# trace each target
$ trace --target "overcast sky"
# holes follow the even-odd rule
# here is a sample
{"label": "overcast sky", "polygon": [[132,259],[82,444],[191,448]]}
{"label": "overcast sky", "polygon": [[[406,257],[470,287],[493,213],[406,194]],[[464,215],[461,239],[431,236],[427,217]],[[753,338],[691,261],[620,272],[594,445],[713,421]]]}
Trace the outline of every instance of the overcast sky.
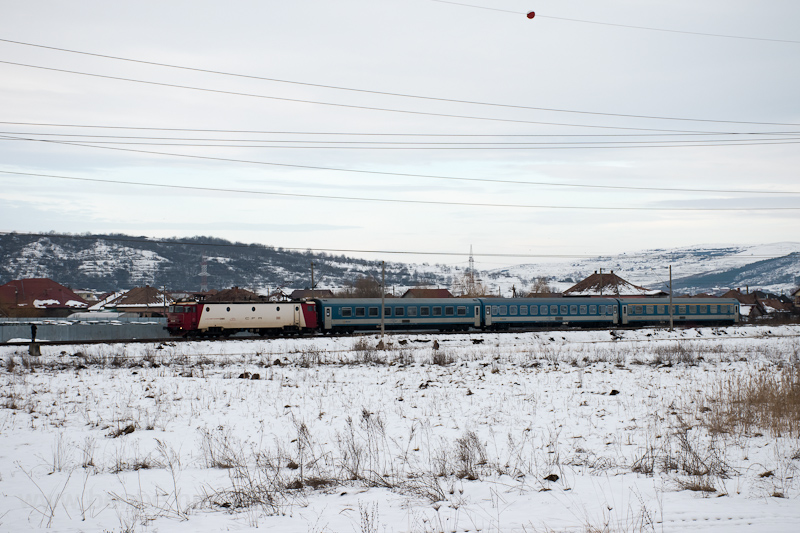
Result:
{"label": "overcast sky", "polygon": [[[0,40],[0,53],[0,171],[56,176],[0,174],[0,231],[118,232],[156,237],[205,235],[293,248],[429,252],[433,255],[348,254],[376,259],[461,264],[466,258],[434,254],[474,250],[479,268],[532,261],[520,258],[481,258],[481,254],[605,254],[706,243],[758,243],[799,240],[800,211],[800,2],[789,0],[552,1],[463,0],[484,9],[431,0],[337,0],[69,2],[0,0]],[[35,45],[248,76],[238,77],[27,46]]]}

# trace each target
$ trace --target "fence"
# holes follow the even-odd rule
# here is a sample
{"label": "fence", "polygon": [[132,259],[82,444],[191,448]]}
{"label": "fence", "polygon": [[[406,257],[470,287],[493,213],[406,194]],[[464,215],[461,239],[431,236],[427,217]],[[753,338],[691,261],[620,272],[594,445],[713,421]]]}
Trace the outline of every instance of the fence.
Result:
{"label": "fence", "polygon": [[166,325],[166,318],[153,318],[122,317],[111,319],[91,319],[71,320],[67,318],[61,319],[0,319],[0,343],[6,343],[10,341],[31,341],[31,325],[37,325],[36,337],[37,341],[107,341],[134,339],[165,339],[169,338],[168,332],[164,329]]}

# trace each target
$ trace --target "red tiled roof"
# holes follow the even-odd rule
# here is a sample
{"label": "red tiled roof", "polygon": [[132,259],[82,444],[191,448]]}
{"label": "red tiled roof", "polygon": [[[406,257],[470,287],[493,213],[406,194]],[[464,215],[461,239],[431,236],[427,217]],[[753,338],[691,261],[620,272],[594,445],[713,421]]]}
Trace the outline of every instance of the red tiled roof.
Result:
{"label": "red tiled roof", "polygon": [[454,298],[448,289],[435,289],[413,288],[408,290],[403,294],[402,298]]}
{"label": "red tiled roof", "polygon": [[66,308],[88,308],[88,303],[68,288],[48,278],[29,278],[31,279],[13,280],[0,287],[0,303],[8,307],[30,307],[43,309]]}

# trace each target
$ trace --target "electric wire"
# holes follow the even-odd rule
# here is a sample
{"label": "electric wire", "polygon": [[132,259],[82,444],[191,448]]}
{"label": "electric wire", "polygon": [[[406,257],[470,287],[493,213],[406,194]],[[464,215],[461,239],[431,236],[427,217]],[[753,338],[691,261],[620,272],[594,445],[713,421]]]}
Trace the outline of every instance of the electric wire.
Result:
{"label": "electric wire", "polygon": [[[63,52],[163,67],[226,76],[329,89],[395,97],[442,102],[516,109],[625,118],[634,118],[654,120],[668,120],[713,123],[763,125],[800,125],[768,122],[720,120],[679,117],[671,117],[603,112],[529,106],[438,97],[355,88],[265,77],[178,65],[93,53],[5,39],[0,39],[1,42],[53,50]],[[105,77],[109,76],[43,67],[19,63],[0,61],[5,63],[33,68],[38,68],[91,76]],[[325,105],[343,105],[337,104],[286,99],[286,100]],[[118,79],[143,83],[157,83],[122,78],[110,77],[112,79]],[[182,87],[198,90],[205,90],[191,87]],[[383,111],[387,109],[378,109]]]}
{"label": "electric wire", "polygon": [[[302,252],[309,251],[323,253],[357,253],[374,254],[446,256],[467,257],[471,255],[478,257],[535,258],[592,259],[601,260],[609,260],[614,259],[620,254],[528,254],[522,253],[463,252],[400,250],[324,248],[271,246],[255,243],[251,244],[224,242],[226,243],[202,242],[197,242],[174,239],[163,239],[140,237],[116,237],[100,235],[85,235],[38,233],[26,233],[10,231],[0,231],[2,235],[48,238],[61,238],[79,240],[95,240],[99,239],[112,242],[150,243],[157,244],[171,244],[201,247],[239,248],[261,248],[274,250],[278,252],[285,250]],[[784,255],[747,255],[746,258],[763,259],[769,259],[798,254],[798,251]],[[625,258],[649,257],[655,254],[640,253],[642,254],[624,254]],[[681,252],[672,252],[676,255],[681,255]]]}
{"label": "electric wire", "polygon": [[[586,206],[511,204],[424,200],[360,197],[316,194],[288,193],[247,189],[239,189],[215,187],[206,187],[148,183],[129,180],[118,180],[35,174],[39,176],[65,180],[121,185],[128,185],[177,190],[187,190],[205,192],[220,192],[251,195],[317,199],[404,204],[468,207],[555,210],[606,211],[648,211],[671,212],[718,212],[781,211],[800,211],[800,207],[745,207],[729,208],[695,207],[601,206]],[[7,171],[0,171],[4,173],[13,174],[18,173]]]}
{"label": "electric wire", "polygon": [[127,148],[88,145],[48,140],[28,139],[19,139],[56,144],[65,144],[71,146],[79,146],[102,149],[197,159],[239,163],[302,169],[331,171],[357,174],[420,178],[459,181],[538,185],[566,187],[621,190],[635,190],[658,191],[729,193],[758,194],[798,194],[798,191],[765,191],[743,190],[703,189],[656,187],[644,187],[580,184],[567,184],[552,182],[538,182],[507,180],[491,180],[487,179],[423,174],[354,169],[283,163],[205,156],[138,150]]}
{"label": "electric wire", "polygon": [[[519,141],[492,142],[488,141],[457,142],[453,141],[367,141],[362,140],[332,141],[313,139],[304,140],[290,139],[242,139],[158,137],[74,134],[0,131],[0,135],[11,135],[16,136],[27,135],[41,137],[66,137],[65,142],[72,142],[72,138],[80,137],[80,142],[96,144],[142,144],[172,146],[223,147],[282,147],[265,145],[240,145],[230,144],[236,142],[259,143],[290,143],[309,148],[326,148],[343,146],[362,145],[369,147],[375,146],[391,148],[396,145],[413,147],[436,146],[474,147],[478,149],[492,149],[492,147],[523,147],[533,145],[619,145],[634,144],[645,145],[657,143],[693,143],[701,146],[701,143],[729,143],[733,145],[740,145],[744,143],[760,144],[767,141],[798,141],[800,137],[754,138],[710,139],[643,140],[579,141],[538,142],[530,141],[523,142]],[[205,144],[174,144],[178,141],[192,141]],[[125,141],[109,141],[96,139],[125,139]],[[135,141],[171,141],[162,143],[150,142],[132,142]],[[207,144],[211,142],[223,142],[228,144]],[[8,141],[16,139],[3,138]],[[316,146],[303,146],[311,144]]]}
{"label": "electric wire", "polygon": [[[379,136],[434,137],[640,137],[699,136],[780,135],[799,135],[800,131],[774,132],[755,132],[751,131],[731,132],[706,132],[664,133],[603,133],[581,134],[515,134],[511,133],[489,134],[441,133],[431,133],[353,132],[329,131],[325,132],[291,131],[247,130],[206,129],[190,128],[177,128],[103,125],[71,124],[24,122],[0,121],[0,124],[13,125],[95,129],[136,130],[214,133],[262,134],[305,135],[352,136]],[[55,133],[42,135],[68,135]]]}
{"label": "electric wire", "polygon": [[[731,35],[668,29],[642,26],[603,22],[546,15],[542,15],[537,13],[535,18],[543,18],[566,21],[615,27],[672,33],[721,38],[763,41],[783,43],[800,44],[800,41],[794,40]],[[464,7],[510,13],[517,15],[526,15],[522,12],[509,10],[468,4],[446,0],[428,0],[434,2],[461,6]]]}
{"label": "electric wire", "polygon": [[[0,64],[5,64],[35,69],[72,74],[83,76],[155,86],[190,90],[207,93],[227,95],[306,104],[320,105],[341,108],[362,110],[435,117],[523,124],[531,124],[570,127],[637,131],[674,132],[681,133],[685,130],[634,127],[630,126],[615,126],[580,124],[488,117],[419,111],[388,108],[300,99],[224,90],[136,79],[41,66],[0,60]],[[800,124],[764,122],[731,122],[727,124],[800,126]],[[700,119],[685,119],[694,121],[713,122]],[[724,134],[728,132],[702,132]]]}

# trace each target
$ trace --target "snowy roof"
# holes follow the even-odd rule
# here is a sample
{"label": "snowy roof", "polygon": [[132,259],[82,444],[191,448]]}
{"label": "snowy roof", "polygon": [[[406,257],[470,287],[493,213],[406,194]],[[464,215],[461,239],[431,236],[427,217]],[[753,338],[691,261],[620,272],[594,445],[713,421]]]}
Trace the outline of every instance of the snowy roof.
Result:
{"label": "snowy roof", "polygon": [[169,304],[172,300],[169,294],[154,287],[146,286],[144,287],[139,287],[113,294],[90,308],[92,310],[126,307],[144,308],[153,307],[163,307]]}
{"label": "snowy roof", "polygon": [[632,284],[621,278],[612,272],[600,274],[596,272],[563,292],[564,296],[656,296],[666,294],[662,291],[649,289]]}
{"label": "snowy roof", "polygon": [[87,302],[68,288],[48,278],[31,278],[27,279],[15,280],[0,286],[0,303],[8,307],[24,307],[28,306],[41,309],[66,308],[84,308],[88,306]]}

